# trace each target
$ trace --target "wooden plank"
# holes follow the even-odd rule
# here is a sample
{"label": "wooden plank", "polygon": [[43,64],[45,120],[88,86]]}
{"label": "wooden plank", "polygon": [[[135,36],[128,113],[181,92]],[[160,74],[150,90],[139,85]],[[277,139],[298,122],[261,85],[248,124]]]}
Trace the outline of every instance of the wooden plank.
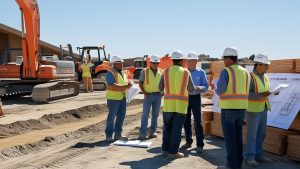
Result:
{"label": "wooden plank", "polygon": [[296,59],[296,64],[295,67],[296,65],[295,70],[296,73],[300,73],[300,59]]}

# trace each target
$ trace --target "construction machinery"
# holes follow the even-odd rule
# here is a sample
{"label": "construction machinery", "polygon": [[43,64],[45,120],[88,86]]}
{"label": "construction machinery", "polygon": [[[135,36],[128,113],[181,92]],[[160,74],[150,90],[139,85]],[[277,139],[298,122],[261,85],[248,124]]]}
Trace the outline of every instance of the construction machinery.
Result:
{"label": "construction machinery", "polygon": [[7,63],[5,58],[12,52],[19,50],[17,49],[6,49],[3,53],[0,68],[0,96],[24,93],[31,93],[34,101],[39,102],[47,102],[78,95],[79,91],[79,82],[69,80],[75,76],[75,66],[72,61],[50,60],[44,59],[43,61],[40,51],[40,18],[38,5],[36,0],[16,0],[21,10],[22,32],[22,49],[21,56],[16,56],[16,62]]}

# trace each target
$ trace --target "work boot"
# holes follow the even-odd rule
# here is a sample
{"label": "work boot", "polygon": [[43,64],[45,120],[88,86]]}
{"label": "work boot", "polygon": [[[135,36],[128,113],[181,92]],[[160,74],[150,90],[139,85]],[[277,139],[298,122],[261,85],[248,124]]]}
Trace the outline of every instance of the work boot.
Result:
{"label": "work boot", "polygon": [[155,131],[153,134],[152,132],[149,136],[149,138],[157,138],[157,133]]}
{"label": "work boot", "polygon": [[247,163],[245,164],[251,167],[258,167],[258,163],[254,160],[248,160],[244,163]]}
{"label": "work boot", "polygon": [[115,134],[114,139],[115,140],[119,140],[126,141],[129,139],[121,134]]}
{"label": "work boot", "polygon": [[138,139],[141,140],[146,140],[146,135],[140,134]]}
{"label": "work boot", "polygon": [[196,152],[200,154],[204,152],[204,151],[203,147],[197,147],[196,150]]}
{"label": "work boot", "polygon": [[166,157],[168,154],[168,152],[166,151],[162,151],[162,156]]}
{"label": "work boot", "polygon": [[177,154],[170,154],[170,152],[167,156],[167,158],[173,159],[180,158],[184,157],[184,154],[179,152],[175,153]]}
{"label": "work boot", "polygon": [[113,142],[115,140],[111,137],[106,137],[106,141],[109,142]]}
{"label": "work boot", "polygon": [[192,143],[185,143],[182,147],[181,145],[181,149],[187,149],[191,147]]}
{"label": "work boot", "polygon": [[262,158],[256,158],[256,161],[260,163],[270,163],[274,161],[270,158],[264,157],[260,157]]}

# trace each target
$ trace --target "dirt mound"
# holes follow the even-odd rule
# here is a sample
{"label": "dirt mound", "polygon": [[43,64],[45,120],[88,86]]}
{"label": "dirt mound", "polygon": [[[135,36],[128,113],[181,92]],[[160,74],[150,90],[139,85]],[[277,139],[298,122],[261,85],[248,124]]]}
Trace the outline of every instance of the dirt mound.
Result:
{"label": "dirt mound", "polygon": [[[94,105],[90,105],[75,109],[68,110],[60,113],[52,114],[47,114],[38,119],[32,119],[24,121],[19,121],[9,124],[0,125],[0,139],[16,135],[25,133],[29,131],[47,129],[52,127],[50,126],[81,120],[87,118],[94,117],[98,115],[100,115],[108,111],[106,104],[96,104]],[[144,100],[134,100],[128,105],[131,106],[141,104]]]}
{"label": "dirt mound", "polygon": [[[0,161],[8,160],[8,159],[16,157],[43,150],[53,145],[54,145],[72,140],[80,139],[87,136],[93,136],[93,135],[97,136],[100,132],[104,132],[104,129],[106,121],[104,120],[99,123],[85,127],[73,132],[66,133],[62,135],[56,136],[49,136],[45,137],[45,139],[36,143],[34,143],[23,145],[15,146],[13,147],[0,150]],[[130,115],[126,116],[124,123],[124,126],[130,125],[133,122],[140,119],[141,115],[141,113],[137,113],[139,114]]]}

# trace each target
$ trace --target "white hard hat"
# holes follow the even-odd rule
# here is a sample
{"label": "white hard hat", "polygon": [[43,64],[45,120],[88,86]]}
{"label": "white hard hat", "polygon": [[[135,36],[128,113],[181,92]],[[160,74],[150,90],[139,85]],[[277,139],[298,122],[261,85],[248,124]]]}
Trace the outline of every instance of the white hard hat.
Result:
{"label": "white hard hat", "polygon": [[177,50],[173,52],[171,56],[172,59],[177,60],[182,59],[186,59],[186,57],[184,57],[183,52],[179,50]]}
{"label": "white hard hat", "polygon": [[270,64],[270,61],[269,61],[267,56],[262,54],[257,54],[254,59],[255,64],[256,63],[269,64]]}
{"label": "white hard hat", "polygon": [[225,48],[225,49],[223,53],[223,57],[228,56],[236,56],[237,58],[238,54],[237,49],[234,47],[229,47]]}
{"label": "white hard hat", "polygon": [[187,56],[188,59],[193,60],[198,60],[198,55],[194,52],[189,52]]}
{"label": "white hard hat", "polygon": [[116,55],[114,55],[111,59],[112,64],[113,63],[120,62],[125,62],[123,60],[120,56]]}
{"label": "white hard hat", "polygon": [[159,59],[158,55],[152,55],[150,58],[150,62],[152,62],[159,63],[160,61],[160,57]]}

